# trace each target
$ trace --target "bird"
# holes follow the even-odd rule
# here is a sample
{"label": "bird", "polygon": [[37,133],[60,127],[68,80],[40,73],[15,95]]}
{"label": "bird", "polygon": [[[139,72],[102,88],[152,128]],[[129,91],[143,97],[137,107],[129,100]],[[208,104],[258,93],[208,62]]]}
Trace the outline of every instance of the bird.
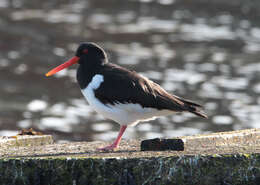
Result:
{"label": "bird", "polygon": [[106,118],[115,121],[121,126],[119,132],[113,143],[105,147],[97,148],[100,151],[112,151],[118,148],[119,144],[124,133],[128,126],[134,126],[140,122],[152,120],[161,116],[166,116],[181,112],[190,112],[200,117],[207,118],[207,115],[202,111],[203,107],[201,105],[189,100],[177,96],[166,91],[158,84],[134,71],[109,62],[107,55],[103,48],[92,42],[81,42],[76,51],[75,56],[64,63],[46,73],[47,77],[52,75],[63,69],[75,64],[80,64],[78,65],[76,78],[82,93],[89,104],[96,112],[102,115]]}

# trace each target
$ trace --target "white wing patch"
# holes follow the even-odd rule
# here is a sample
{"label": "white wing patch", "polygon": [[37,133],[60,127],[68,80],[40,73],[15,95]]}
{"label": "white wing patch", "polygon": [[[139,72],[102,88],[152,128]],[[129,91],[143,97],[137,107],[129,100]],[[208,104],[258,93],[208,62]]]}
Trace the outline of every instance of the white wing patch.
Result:
{"label": "white wing patch", "polygon": [[172,114],[173,112],[174,111],[164,110],[158,110],[154,108],[143,108],[140,104],[126,103],[127,104],[119,103],[114,105],[108,104],[105,105],[101,102],[95,97],[94,90],[98,88],[104,81],[104,77],[102,75],[98,74],[92,78],[92,80],[85,89],[82,89],[82,92],[92,108],[97,112],[104,116],[106,118],[111,119],[115,121],[121,125],[128,125],[133,126],[137,124],[138,122],[152,120],[159,116],[163,116]]}

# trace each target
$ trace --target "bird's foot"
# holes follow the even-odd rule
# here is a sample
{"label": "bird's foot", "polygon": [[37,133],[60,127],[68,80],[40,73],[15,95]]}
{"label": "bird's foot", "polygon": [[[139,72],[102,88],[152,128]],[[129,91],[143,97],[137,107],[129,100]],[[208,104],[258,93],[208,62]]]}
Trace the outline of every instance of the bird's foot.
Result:
{"label": "bird's foot", "polygon": [[106,147],[98,148],[97,147],[97,151],[112,151],[117,148],[117,145],[113,144],[107,146]]}

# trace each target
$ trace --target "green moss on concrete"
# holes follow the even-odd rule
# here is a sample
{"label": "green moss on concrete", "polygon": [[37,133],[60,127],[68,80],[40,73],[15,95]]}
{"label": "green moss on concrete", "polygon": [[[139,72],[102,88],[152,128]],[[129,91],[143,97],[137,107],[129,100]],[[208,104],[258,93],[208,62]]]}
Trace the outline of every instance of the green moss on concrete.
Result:
{"label": "green moss on concrete", "polygon": [[106,159],[84,158],[57,158],[5,159],[0,159],[0,183],[6,185],[22,184],[25,185],[29,184],[60,185],[69,185],[74,184],[78,185],[97,184],[117,185],[122,184],[128,185],[147,184],[174,184],[178,185],[183,184],[195,185],[199,184],[203,185],[216,184],[258,184],[260,180],[260,155],[256,154],[240,155],[206,156],[199,155],[195,156],[163,157],[151,158],[116,159],[117,158]]}

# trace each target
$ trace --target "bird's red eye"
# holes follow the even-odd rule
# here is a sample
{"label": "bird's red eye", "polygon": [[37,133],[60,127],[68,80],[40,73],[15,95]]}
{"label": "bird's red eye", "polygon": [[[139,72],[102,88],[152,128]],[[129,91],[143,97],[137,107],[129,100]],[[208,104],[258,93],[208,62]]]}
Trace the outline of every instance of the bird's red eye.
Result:
{"label": "bird's red eye", "polygon": [[88,49],[84,49],[83,52],[83,53],[87,54],[88,53]]}

